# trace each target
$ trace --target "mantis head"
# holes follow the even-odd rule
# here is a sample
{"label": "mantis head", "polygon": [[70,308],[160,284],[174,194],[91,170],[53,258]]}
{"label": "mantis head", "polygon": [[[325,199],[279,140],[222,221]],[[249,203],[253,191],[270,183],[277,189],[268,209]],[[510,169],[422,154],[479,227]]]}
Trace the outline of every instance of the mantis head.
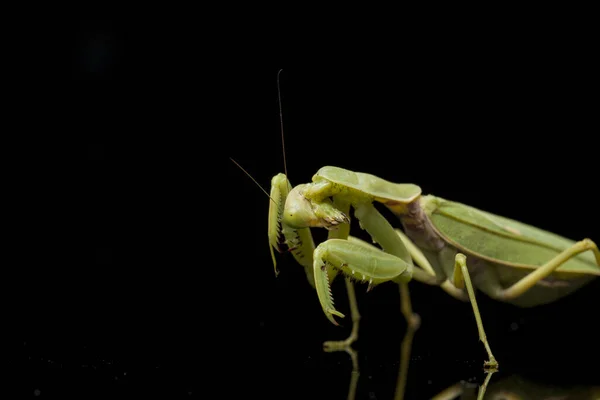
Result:
{"label": "mantis head", "polygon": [[348,223],[349,219],[346,215],[334,207],[330,199],[326,199],[318,201],[308,198],[305,194],[312,184],[302,184],[295,187],[290,191],[285,203],[283,214],[283,223],[287,226],[294,229],[309,228],[322,228],[331,229],[341,223]]}
{"label": "mantis head", "polygon": [[[282,233],[288,248],[293,249],[301,245],[311,246],[303,249],[306,253],[313,250],[312,244],[305,243],[298,239],[307,228],[321,228],[332,229],[342,223],[349,223],[349,218],[344,213],[335,208],[329,198],[317,199],[306,195],[313,187],[314,183],[303,184],[292,187],[285,174],[280,173],[272,178],[270,195],[271,199],[269,211],[268,226],[268,233],[271,253],[276,275],[278,274],[274,253],[274,249],[281,253]],[[298,253],[292,252],[299,262]]]}

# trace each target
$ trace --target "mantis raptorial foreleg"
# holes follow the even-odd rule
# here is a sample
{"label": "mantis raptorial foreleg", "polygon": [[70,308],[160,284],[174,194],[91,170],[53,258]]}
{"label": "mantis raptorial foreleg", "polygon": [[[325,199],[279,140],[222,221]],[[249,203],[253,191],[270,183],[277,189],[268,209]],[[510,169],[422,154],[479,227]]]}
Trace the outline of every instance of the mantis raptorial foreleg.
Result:
{"label": "mantis raptorial foreleg", "polygon": [[[270,195],[271,199],[269,210],[269,238],[270,248],[276,275],[278,274],[274,250],[281,252],[279,245],[280,239],[282,233],[290,251],[298,263],[305,268],[310,285],[315,287],[313,267],[313,254],[315,247],[310,228],[306,227],[302,228],[291,227],[281,222],[284,218],[283,214],[285,202],[290,193],[291,185],[284,174],[279,174],[272,178]],[[339,342],[324,342],[325,351],[345,348],[357,339],[360,316],[352,283],[350,278],[346,277],[346,284],[350,307],[353,326],[351,334],[346,340]],[[329,211],[336,215],[349,216],[350,204],[339,196],[334,196],[333,204],[320,204],[320,211]],[[335,229],[329,230],[328,239],[347,239],[350,228],[350,221],[348,216],[345,223],[341,221]],[[331,280],[335,276],[335,272],[330,269],[328,273]]]}
{"label": "mantis raptorial foreleg", "polygon": [[407,282],[413,277],[413,265],[410,255],[388,221],[379,213],[371,203],[354,204],[355,214],[361,226],[369,233],[373,240],[381,245],[383,251],[370,245],[366,245],[358,241],[331,239],[319,244],[314,253],[314,267],[316,290],[323,310],[332,323],[337,324],[332,315],[344,316],[335,309],[330,289],[327,265],[349,276],[361,281],[368,282],[370,287],[386,281]]}
{"label": "mantis raptorial foreleg", "polygon": [[[369,288],[383,281],[392,280],[400,285],[401,310],[410,328],[416,330],[420,322],[419,316],[413,312],[407,282],[412,278],[431,284],[439,284],[440,280],[435,275],[434,271],[421,253],[415,254],[405,247],[401,237],[395,234],[394,230],[387,220],[369,203],[355,204],[355,214],[361,225],[371,236],[375,242],[380,244],[383,250],[361,240],[348,235],[349,224],[340,225],[329,233],[329,240],[319,245],[315,253],[315,279],[319,273],[317,266],[322,270],[325,262],[350,275],[348,268],[351,272],[351,276],[369,282]],[[353,328],[350,336],[345,341],[329,341],[324,344],[326,351],[335,351],[346,347],[356,340],[358,335],[358,328],[360,317],[352,284],[347,276],[346,284],[352,315]],[[333,315],[344,316],[333,308],[333,303],[329,289],[329,282],[324,280],[321,286],[317,285],[317,291],[325,312],[329,319],[334,323]],[[334,203],[338,209],[347,214],[350,205],[334,197]],[[412,259],[413,255],[418,259],[419,263],[425,265],[423,270],[417,268],[413,269]],[[346,243],[330,240],[332,239],[346,239]],[[320,275],[329,278],[332,274],[328,272]],[[326,304],[330,301],[331,305]]]}
{"label": "mantis raptorial foreleg", "polygon": [[466,287],[476,320],[480,339],[483,343],[488,354],[489,360],[484,363],[486,367],[493,368],[497,368],[498,364],[490,349],[486,336],[481,317],[475,297],[475,293],[466,264],[466,255],[459,253],[455,257],[455,263],[453,277],[453,282],[456,287],[461,289],[466,286]]}
{"label": "mantis raptorial foreleg", "polygon": [[[342,341],[327,341],[323,343],[324,350],[328,352],[338,351],[343,349],[349,352],[349,346],[358,339],[359,324],[360,316],[353,284],[350,277],[345,277],[346,289],[351,312],[352,330],[348,338]],[[328,234],[328,239],[348,239],[349,237],[350,223],[348,223],[339,225],[336,230],[330,230]],[[333,201],[335,206],[346,215],[349,216],[350,204],[338,196],[334,196]]]}
{"label": "mantis raptorial foreleg", "polygon": [[570,259],[578,254],[589,250],[593,251],[597,263],[600,267],[600,252],[596,244],[591,240],[587,238],[574,244],[570,247],[559,254],[547,263],[532,272],[505,290],[498,287],[498,291],[494,297],[501,300],[513,299],[520,296],[532,287],[538,282],[549,275],[555,270]]}
{"label": "mantis raptorial foreleg", "polygon": [[274,250],[281,253],[284,250],[280,247],[282,234],[290,252],[298,263],[304,267],[308,281],[313,288],[315,286],[313,273],[312,269],[313,265],[313,254],[315,246],[310,229],[308,227],[300,228],[292,228],[282,223],[282,218],[285,201],[291,189],[291,184],[284,174],[278,174],[272,178],[270,195],[271,201],[269,205],[268,232],[269,246],[272,258],[274,268],[275,276],[279,274],[276,264],[276,260]]}

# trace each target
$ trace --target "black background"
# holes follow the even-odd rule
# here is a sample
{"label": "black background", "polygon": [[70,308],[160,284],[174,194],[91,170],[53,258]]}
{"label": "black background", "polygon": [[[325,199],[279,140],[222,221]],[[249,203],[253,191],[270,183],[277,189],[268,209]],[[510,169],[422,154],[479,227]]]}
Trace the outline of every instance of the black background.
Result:
{"label": "black background", "polygon": [[[277,78],[279,68],[288,175],[293,184],[308,182],[321,165],[333,165],[374,174],[389,180],[419,184],[425,192],[452,199],[544,228],[574,239],[600,240],[596,204],[598,138],[595,69],[586,52],[564,46],[558,50],[496,42],[459,48],[449,43],[409,52],[404,48],[386,62],[358,54],[328,64],[316,56],[293,68],[279,61],[261,65],[252,45],[212,55],[196,36],[155,25],[124,25],[106,21],[86,20],[67,26],[56,40],[67,44],[67,51],[54,53],[45,84],[60,89],[60,103],[47,102],[39,117],[56,131],[74,135],[51,148],[57,150],[38,174],[39,193],[46,201],[36,208],[36,253],[27,258],[23,333],[24,395],[56,398],[133,397],[203,398],[210,393],[226,399],[239,395],[267,398],[346,398],[352,364],[346,353],[323,353],[322,341],[347,337],[351,322],[335,327],[326,320],[301,268],[286,254],[278,256],[279,277],[275,279],[267,242],[268,197],[228,158],[233,157],[268,191],[271,177],[283,169]],[[600,354],[596,321],[599,285],[597,281],[565,300],[536,309],[520,309],[477,295],[488,338],[501,367],[492,383],[514,374],[543,383],[600,385],[593,362]],[[406,398],[428,398],[457,381],[481,382],[484,353],[469,305],[454,300],[439,289],[416,282],[410,285],[414,308],[423,322],[414,339]],[[361,372],[356,398],[387,399],[393,396],[405,323],[399,311],[398,288],[386,284],[367,294],[364,284],[356,287],[362,317],[358,353]],[[338,309],[349,315],[342,279],[332,286]]]}

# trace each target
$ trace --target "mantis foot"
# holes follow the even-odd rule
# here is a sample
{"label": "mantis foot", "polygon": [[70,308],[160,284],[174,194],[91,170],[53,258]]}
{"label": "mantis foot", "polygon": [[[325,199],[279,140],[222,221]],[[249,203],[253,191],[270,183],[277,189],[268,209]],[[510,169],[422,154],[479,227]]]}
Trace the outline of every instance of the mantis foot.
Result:
{"label": "mantis foot", "polygon": [[491,357],[489,361],[484,361],[484,370],[487,372],[497,372],[498,368],[498,363],[494,357]]}
{"label": "mantis foot", "polygon": [[349,336],[346,340],[340,341],[327,341],[323,343],[323,350],[326,352],[334,352],[343,350],[348,352],[352,350],[351,345],[356,341],[357,337]]}

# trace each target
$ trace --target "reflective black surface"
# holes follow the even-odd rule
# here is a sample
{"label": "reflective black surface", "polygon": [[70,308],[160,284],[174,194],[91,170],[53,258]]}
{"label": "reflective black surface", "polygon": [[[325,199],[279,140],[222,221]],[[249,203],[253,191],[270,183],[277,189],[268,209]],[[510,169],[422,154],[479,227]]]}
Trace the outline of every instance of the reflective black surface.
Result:
{"label": "reflective black surface", "polygon": [[[301,269],[288,254],[278,255],[279,278],[274,276],[266,234],[269,198],[227,158],[232,156],[267,189],[272,176],[283,171],[276,79],[278,68],[254,68],[240,50],[241,60],[222,68],[205,69],[216,60],[186,33],[162,43],[158,27],[130,27],[86,20],[72,29],[73,53],[63,60],[74,70],[62,90],[69,100],[69,113],[50,125],[86,139],[53,146],[53,155],[35,175],[44,201],[34,209],[37,239],[24,260],[23,395],[56,398],[144,398],[157,395],[167,398],[237,397],[346,399],[351,383],[352,361],[347,353],[323,353],[322,341],[347,337],[351,326],[349,319],[337,328],[327,321]],[[498,60],[491,51],[486,60],[460,55],[433,61],[407,56],[401,63],[360,67],[352,63],[283,69],[281,77],[287,166],[292,184],[308,182],[321,165],[334,165],[371,173],[393,181],[419,183],[424,191],[527,222],[574,239],[588,237],[600,242],[596,204],[597,157],[595,112],[586,96],[591,74],[584,59],[576,58],[568,66],[552,67],[545,57],[514,49]],[[598,385],[599,333],[596,322],[599,283],[594,283],[561,302],[533,309],[521,309],[493,301],[479,292],[478,300],[488,338],[501,367],[489,384],[515,375],[546,385]],[[461,380],[476,385],[484,380],[482,365],[487,356],[478,338],[471,307],[446,295],[441,289],[414,282],[410,286],[414,309],[423,321],[414,337],[406,387],[406,399],[426,399]],[[400,362],[400,346],[407,328],[399,309],[398,288],[387,283],[366,294],[366,285],[356,285],[362,320],[356,348],[360,372],[355,399],[393,399]],[[337,307],[349,316],[344,282],[339,278],[332,287]],[[79,155],[80,161],[67,162],[59,155]]]}

